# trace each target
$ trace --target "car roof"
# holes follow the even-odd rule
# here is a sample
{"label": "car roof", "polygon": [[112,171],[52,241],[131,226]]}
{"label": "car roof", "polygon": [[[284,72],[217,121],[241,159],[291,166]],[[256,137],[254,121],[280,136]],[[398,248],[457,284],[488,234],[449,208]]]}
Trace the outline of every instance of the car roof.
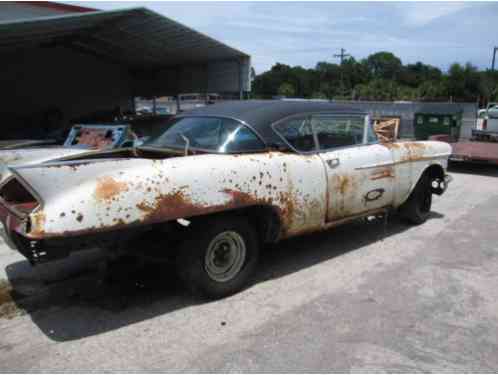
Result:
{"label": "car roof", "polygon": [[355,108],[342,104],[330,102],[306,100],[301,101],[293,100],[245,100],[243,101],[226,101],[194,109],[179,115],[177,117],[208,116],[228,117],[242,121],[248,125],[259,134],[267,145],[277,143],[281,143],[281,139],[276,135],[270,125],[289,116],[301,114],[327,111],[339,114],[352,114],[365,115],[366,113]]}

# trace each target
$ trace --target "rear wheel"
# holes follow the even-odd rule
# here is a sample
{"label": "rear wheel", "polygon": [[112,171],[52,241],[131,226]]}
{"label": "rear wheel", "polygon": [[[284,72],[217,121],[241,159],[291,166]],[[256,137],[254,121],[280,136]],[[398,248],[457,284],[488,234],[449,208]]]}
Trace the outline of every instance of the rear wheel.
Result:
{"label": "rear wheel", "polygon": [[428,175],[424,174],[419,180],[407,201],[400,207],[400,214],[402,218],[409,223],[418,225],[424,223],[428,218],[430,214],[432,203],[431,181]]}
{"label": "rear wheel", "polygon": [[256,268],[259,252],[259,244],[255,230],[244,218],[233,216],[224,216],[213,218],[204,219],[194,224],[188,239],[180,246],[177,261],[177,268],[181,279],[193,292],[211,298],[221,298],[236,293],[244,287]]}

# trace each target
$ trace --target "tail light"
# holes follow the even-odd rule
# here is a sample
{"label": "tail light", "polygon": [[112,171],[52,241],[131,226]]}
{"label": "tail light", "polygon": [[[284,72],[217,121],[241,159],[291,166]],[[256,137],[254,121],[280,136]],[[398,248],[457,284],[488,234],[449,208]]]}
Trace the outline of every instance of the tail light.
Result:
{"label": "tail light", "polygon": [[487,119],[483,119],[482,122],[482,130],[487,130]]}
{"label": "tail light", "polygon": [[17,179],[13,178],[2,187],[0,191],[0,197],[10,206],[14,208],[20,212],[28,214],[32,212],[39,204],[35,197],[20,183]]}

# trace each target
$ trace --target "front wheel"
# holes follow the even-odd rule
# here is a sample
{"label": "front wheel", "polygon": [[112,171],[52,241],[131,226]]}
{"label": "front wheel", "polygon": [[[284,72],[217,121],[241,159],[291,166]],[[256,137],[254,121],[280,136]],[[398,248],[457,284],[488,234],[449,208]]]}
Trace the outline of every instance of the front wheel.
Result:
{"label": "front wheel", "polygon": [[400,207],[400,213],[401,217],[412,224],[418,225],[424,223],[430,215],[432,200],[431,182],[428,175],[423,175],[420,179],[406,202]]}
{"label": "front wheel", "polygon": [[210,298],[221,298],[236,293],[244,287],[256,268],[259,252],[259,244],[255,230],[244,218],[235,216],[207,218],[191,225],[194,225],[188,239],[180,246],[177,262],[177,267],[181,280],[195,293],[199,293]]}

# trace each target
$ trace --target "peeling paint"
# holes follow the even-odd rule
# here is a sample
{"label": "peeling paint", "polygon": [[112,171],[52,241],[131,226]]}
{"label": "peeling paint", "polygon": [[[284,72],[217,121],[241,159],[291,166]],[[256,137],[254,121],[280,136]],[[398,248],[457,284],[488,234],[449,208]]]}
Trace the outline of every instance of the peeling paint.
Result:
{"label": "peeling paint", "polygon": [[100,201],[107,200],[111,200],[123,192],[128,190],[126,182],[120,182],[111,177],[103,177],[98,179],[95,191],[95,195],[96,199]]}
{"label": "peeling paint", "polygon": [[388,168],[386,168],[379,171],[373,171],[375,172],[371,174],[370,179],[371,180],[377,180],[387,178],[394,178],[395,176],[394,171],[392,167]]}
{"label": "peeling paint", "polygon": [[32,228],[31,233],[34,235],[43,235],[45,231],[45,229],[46,215],[44,211],[39,211],[31,215]]}

